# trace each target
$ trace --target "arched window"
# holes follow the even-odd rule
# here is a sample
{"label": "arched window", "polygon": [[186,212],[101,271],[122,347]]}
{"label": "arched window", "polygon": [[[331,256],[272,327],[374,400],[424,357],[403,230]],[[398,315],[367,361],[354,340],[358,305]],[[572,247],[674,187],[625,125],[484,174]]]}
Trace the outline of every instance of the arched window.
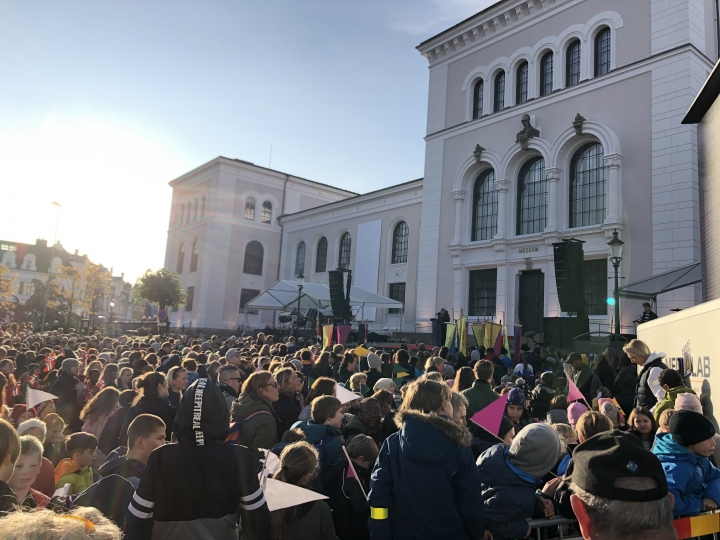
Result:
{"label": "arched window", "polygon": [[338,264],[338,269],[349,269],[350,264],[351,244],[351,238],[350,234],[346,231],[341,238],[339,249]]}
{"label": "arched window", "polygon": [[597,76],[604,75],[610,71],[611,36],[609,28],[605,28],[598,33],[595,39],[595,60],[594,75]]}
{"label": "arched window", "polygon": [[493,169],[487,169],[480,174],[474,183],[473,192],[473,207],[471,240],[474,241],[492,239],[496,233],[497,229],[498,210],[497,193],[494,183],[495,177]]}
{"label": "arched window", "polygon": [[494,112],[498,112],[504,110],[505,92],[505,72],[501,72],[495,77],[494,94]]}
{"label": "arched window", "polygon": [[194,216],[193,220],[196,221],[198,220],[199,202],[197,198],[195,201]]}
{"label": "arched window", "polygon": [[264,252],[263,246],[257,241],[252,241],[247,244],[245,251],[243,273],[254,275],[262,275]]}
{"label": "arched window", "polygon": [[190,223],[193,221],[193,205],[191,200],[188,204],[188,209],[187,222]]}
{"label": "arched window", "polygon": [[271,223],[272,213],[272,202],[265,200],[262,205],[261,219],[262,223]]}
{"label": "arched window", "polygon": [[184,204],[182,204],[180,205],[179,214],[179,226],[182,226],[184,221],[185,208]]}
{"label": "arched window", "polygon": [[544,168],[544,159],[539,157],[531,160],[524,164],[520,171],[518,189],[517,230],[518,235],[541,232],[545,229],[546,223],[547,185]]}
{"label": "arched window", "polygon": [[407,263],[409,228],[405,221],[400,221],[395,227],[393,233],[392,253],[391,264],[398,264]]}
{"label": "arched window", "polygon": [[205,196],[202,196],[201,203],[201,207],[200,218],[203,219],[204,217],[204,213],[206,200]]}
{"label": "arched window", "polygon": [[305,242],[303,240],[298,246],[296,251],[295,266],[295,276],[304,275],[305,264],[306,246]]}
{"label": "arched window", "polygon": [[589,143],[578,150],[571,161],[570,204],[570,227],[601,224],[605,218],[605,196],[606,192],[605,169],[603,158],[604,154],[602,145],[598,143]]}
{"label": "arched window", "polygon": [[248,220],[255,220],[255,199],[251,197],[248,197],[245,203],[244,218]]}
{"label": "arched window", "polygon": [[523,62],[517,69],[516,92],[516,104],[521,104],[526,102],[528,97],[528,62]]}
{"label": "arched window", "polygon": [[473,119],[477,119],[481,117],[483,113],[483,105],[484,83],[482,79],[479,79],[474,86],[473,95]]}
{"label": "arched window", "polygon": [[540,63],[540,95],[542,96],[549,95],[553,90],[553,73],[554,55],[552,51],[549,51],[543,56]]}
{"label": "arched window", "polygon": [[195,272],[197,269],[199,254],[199,239],[196,239],[194,242],[191,255],[190,269],[188,270],[191,272]]}
{"label": "arched window", "polygon": [[185,250],[184,243],[181,243],[178,253],[177,266],[176,266],[178,274],[182,274],[183,270],[185,254]]}
{"label": "arched window", "polygon": [[581,45],[579,40],[574,40],[568,47],[566,53],[566,87],[574,86],[580,82],[580,72],[581,60],[580,56],[581,50]]}
{"label": "arched window", "polygon": [[328,243],[326,238],[322,237],[319,241],[317,247],[315,266],[315,272],[317,273],[326,272],[327,254]]}

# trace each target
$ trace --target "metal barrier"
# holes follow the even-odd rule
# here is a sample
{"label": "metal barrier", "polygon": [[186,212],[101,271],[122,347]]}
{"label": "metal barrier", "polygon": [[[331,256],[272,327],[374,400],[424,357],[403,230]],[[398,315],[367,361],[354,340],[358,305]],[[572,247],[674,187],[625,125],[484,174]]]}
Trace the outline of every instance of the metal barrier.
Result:
{"label": "metal barrier", "polygon": [[531,532],[531,537],[539,540],[543,540],[542,533],[543,529],[551,527],[558,527],[558,534],[551,537],[545,536],[546,539],[553,538],[557,538],[563,540],[583,540],[582,536],[575,535],[569,536],[565,536],[565,528],[569,525],[577,525],[577,521],[564,518],[560,516],[558,516],[552,519],[536,519],[529,522],[529,524],[534,533]]}

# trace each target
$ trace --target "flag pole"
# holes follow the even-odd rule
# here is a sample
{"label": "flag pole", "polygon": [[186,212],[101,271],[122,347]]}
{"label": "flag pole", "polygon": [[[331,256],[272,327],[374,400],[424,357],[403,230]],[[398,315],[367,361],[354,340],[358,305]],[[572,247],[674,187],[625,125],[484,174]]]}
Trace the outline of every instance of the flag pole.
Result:
{"label": "flag pole", "polygon": [[359,477],[356,472],[354,468],[353,464],[344,445],[342,445],[343,452],[344,452],[354,476],[356,479],[365,499],[367,499],[367,494],[366,494]]}

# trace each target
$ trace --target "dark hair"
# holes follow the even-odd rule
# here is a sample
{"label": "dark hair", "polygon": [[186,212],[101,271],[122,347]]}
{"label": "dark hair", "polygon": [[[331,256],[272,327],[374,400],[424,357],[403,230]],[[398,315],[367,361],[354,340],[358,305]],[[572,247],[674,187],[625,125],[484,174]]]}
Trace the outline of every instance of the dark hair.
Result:
{"label": "dark hair", "polygon": [[182,361],[182,367],[189,371],[195,372],[197,369],[197,362],[194,360],[190,358],[186,358],[186,359]]}
{"label": "dark hair", "polygon": [[407,350],[403,349],[399,349],[395,356],[395,357],[398,363],[403,362],[407,363],[409,360],[410,356]]}
{"label": "dark hair", "polygon": [[336,381],[328,377],[320,377],[314,381],[308,393],[306,401],[307,404],[311,404],[318,397],[327,395],[332,396],[334,395]]}
{"label": "dark hair", "polygon": [[292,443],[306,440],[305,439],[305,436],[301,429],[297,428],[299,429],[289,430],[285,431],[281,439],[281,442],[286,443]]}
{"label": "dark hair", "polygon": [[461,392],[471,387],[475,381],[476,377],[471,368],[464,366],[459,369],[456,373],[453,385],[453,390],[457,392]]}
{"label": "dark hair", "polygon": [[474,367],[474,371],[476,378],[483,381],[487,381],[493,375],[494,371],[494,366],[492,362],[488,360],[480,360],[476,362]]}
{"label": "dark hair", "polygon": [[320,396],[313,401],[311,408],[311,416],[313,424],[324,424],[328,419],[336,416],[342,405],[338,399],[332,396]]}
{"label": "dark hair", "polygon": [[67,455],[71,458],[76,453],[81,453],[88,449],[95,450],[98,445],[98,439],[92,434],[84,432],[77,432],[79,433],[74,433],[69,436],[66,442]]}
{"label": "dark hair", "polygon": [[161,384],[167,384],[166,378],[163,374],[155,372],[148,372],[138,378],[137,385],[138,392],[133,404],[134,405],[143,397],[159,397],[158,392],[158,386]]}
{"label": "dark hair", "polygon": [[136,395],[135,391],[131,389],[127,389],[122,391],[121,391],[119,396],[118,401],[119,406],[124,408],[126,407],[130,407]]}
{"label": "dark hair", "polygon": [[104,416],[108,416],[116,409],[118,402],[120,393],[115,387],[107,387],[102,389],[88,401],[82,409],[79,416],[80,420],[89,420],[93,423]]}
{"label": "dark hair", "polygon": [[[300,485],[302,479],[316,470],[319,458],[317,450],[311,445],[302,441],[290,444],[283,449],[280,456],[280,469],[274,474],[273,478],[289,484]],[[297,506],[276,510],[270,514],[271,522],[271,532],[270,539],[275,540],[281,540],[287,538],[287,534],[295,525],[298,520]]]}
{"label": "dark hair", "polygon": [[684,385],[682,377],[678,371],[673,369],[668,368],[661,371],[658,378],[658,381],[661,386],[666,385],[671,388],[679,387]]}
{"label": "dark hair", "polygon": [[165,430],[166,426],[163,420],[157,416],[150,414],[140,414],[129,424],[127,440],[129,449],[133,448],[137,439],[140,438],[146,438],[152,435],[157,430],[161,428]]}

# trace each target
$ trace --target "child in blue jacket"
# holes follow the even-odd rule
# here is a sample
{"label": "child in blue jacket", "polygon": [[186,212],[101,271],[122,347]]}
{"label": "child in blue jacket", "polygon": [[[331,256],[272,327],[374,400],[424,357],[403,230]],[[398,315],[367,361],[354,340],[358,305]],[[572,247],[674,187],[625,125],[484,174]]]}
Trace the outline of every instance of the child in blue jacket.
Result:
{"label": "child in blue jacket", "polygon": [[669,433],[661,433],[657,435],[653,451],[660,460],[668,480],[668,487],[675,499],[673,511],[674,517],[693,515],[706,511],[717,509],[720,502],[720,471],[710,463],[708,457],[712,454],[715,447],[714,435],[715,431],[711,421],[701,414],[690,410],[681,410],[674,413],[669,422]]}

